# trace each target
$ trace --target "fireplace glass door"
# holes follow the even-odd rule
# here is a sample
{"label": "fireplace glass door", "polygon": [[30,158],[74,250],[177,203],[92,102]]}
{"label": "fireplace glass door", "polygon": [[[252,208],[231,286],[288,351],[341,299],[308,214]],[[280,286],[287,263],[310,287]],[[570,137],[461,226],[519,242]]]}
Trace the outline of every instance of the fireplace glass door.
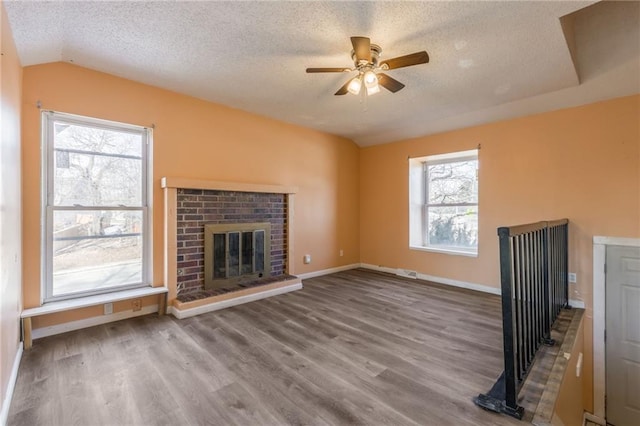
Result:
{"label": "fireplace glass door", "polygon": [[270,223],[251,223],[249,224],[211,224],[205,225],[205,288],[225,287],[229,285],[263,277],[270,272]]}

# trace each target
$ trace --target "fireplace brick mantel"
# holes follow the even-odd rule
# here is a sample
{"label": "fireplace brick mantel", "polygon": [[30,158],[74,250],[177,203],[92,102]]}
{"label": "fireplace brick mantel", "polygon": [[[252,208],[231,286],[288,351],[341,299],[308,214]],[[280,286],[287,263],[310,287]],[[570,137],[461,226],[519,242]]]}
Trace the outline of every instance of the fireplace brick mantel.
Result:
{"label": "fireplace brick mantel", "polygon": [[[261,194],[280,194],[285,203],[284,234],[286,240],[284,245],[286,261],[282,272],[293,276],[293,251],[292,224],[294,195],[297,191],[297,187],[277,185],[230,182],[172,177],[163,177],[161,183],[164,193],[164,277],[168,292],[168,305],[171,306],[177,298],[179,285],[185,280],[178,277],[178,251],[185,242],[179,235],[185,230],[180,228],[179,223],[184,227],[185,216],[184,211],[184,195],[205,193],[211,195],[211,191],[237,192],[244,196],[248,193]],[[198,219],[199,215],[194,213],[193,220]],[[203,215],[202,222],[207,220]],[[187,271],[182,269],[183,274]],[[244,221],[241,217],[239,221]]]}

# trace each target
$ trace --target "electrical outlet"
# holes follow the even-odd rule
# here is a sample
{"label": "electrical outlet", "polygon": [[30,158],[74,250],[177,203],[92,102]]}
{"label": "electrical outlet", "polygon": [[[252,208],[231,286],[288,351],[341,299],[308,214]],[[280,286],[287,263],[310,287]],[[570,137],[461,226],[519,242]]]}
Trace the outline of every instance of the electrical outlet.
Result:
{"label": "electrical outlet", "polygon": [[339,251],[339,255],[341,258],[344,254],[344,252],[341,248]]}
{"label": "electrical outlet", "polygon": [[577,274],[575,273],[569,273],[568,275],[568,279],[570,283],[576,283],[577,281]]}
{"label": "electrical outlet", "polygon": [[134,299],[132,302],[132,310],[135,311],[140,311],[142,308],[142,300],[140,299]]}
{"label": "electrical outlet", "polygon": [[307,254],[308,255],[304,255],[303,259],[303,263],[306,264],[310,264],[311,262],[311,255]]}
{"label": "electrical outlet", "polygon": [[103,307],[104,313],[104,315],[109,315],[113,313],[113,303],[105,303]]}

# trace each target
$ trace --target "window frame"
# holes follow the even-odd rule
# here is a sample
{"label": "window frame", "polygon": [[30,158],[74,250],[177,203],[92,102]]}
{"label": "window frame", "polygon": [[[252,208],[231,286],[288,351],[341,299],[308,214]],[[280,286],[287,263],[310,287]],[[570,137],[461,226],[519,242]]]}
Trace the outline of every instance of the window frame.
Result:
{"label": "window frame", "polygon": [[[473,248],[466,248],[454,246],[431,245],[429,241],[428,216],[430,207],[475,207],[479,217],[479,149],[456,152],[413,158],[409,158],[409,249],[416,250],[474,257],[478,257],[479,243]],[[474,160],[478,162],[477,171],[477,184],[476,203],[429,203],[429,184],[428,167],[432,165],[455,163]]]}
{"label": "window frame", "polygon": [[[152,147],[153,133],[152,128],[55,111],[42,111],[42,133],[41,137],[42,149],[41,193],[42,234],[41,249],[43,254],[41,258],[41,303],[72,299],[133,289],[152,286],[153,215],[152,208]],[[68,293],[57,295],[53,295],[53,240],[54,212],[59,211],[97,211],[140,211],[142,218],[141,230],[142,242],[142,277],[141,282]],[[88,206],[68,205],[54,205],[54,185],[55,131],[53,126],[57,123],[61,123],[134,134],[141,136],[141,206],[122,206],[92,205]]]}

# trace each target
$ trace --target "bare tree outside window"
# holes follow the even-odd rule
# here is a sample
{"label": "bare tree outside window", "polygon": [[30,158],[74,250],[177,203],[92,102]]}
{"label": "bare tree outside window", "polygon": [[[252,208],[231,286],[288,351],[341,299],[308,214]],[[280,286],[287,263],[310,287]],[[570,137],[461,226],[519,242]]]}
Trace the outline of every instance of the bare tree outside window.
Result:
{"label": "bare tree outside window", "polygon": [[431,163],[427,161],[424,166],[425,170],[426,191],[425,218],[427,222],[425,240],[430,247],[436,247],[462,249],[473,249],[477,248],[478,232],[478,201],[477,172],[478,162],[476,158],[459,161],[443,161]]}
{"label": "bare tree outside window", "polygon": [[146,171],[146,130],[141,128],[96,125],[90,120],[86,123],[76,116],[73,120],[57,118],[55,114],[49,117],[47,141],[49,156],[47,172],[47,206],[48,232],[52,233],[48,254],[50,261],[48,281],[48,297],[54,298],[71,294],[101,291],[106,289],[140,285],[144,280],[145,228],[147,203],[145,199]]}

